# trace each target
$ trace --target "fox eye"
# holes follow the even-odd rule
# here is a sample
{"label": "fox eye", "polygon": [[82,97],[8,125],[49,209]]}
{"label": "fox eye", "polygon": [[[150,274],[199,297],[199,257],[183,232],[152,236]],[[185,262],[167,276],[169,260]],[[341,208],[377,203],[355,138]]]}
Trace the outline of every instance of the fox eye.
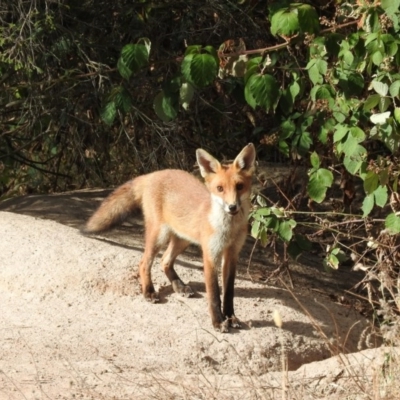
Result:
{"label": "fox eye", "polygon": [[222,192],[223,191],[223,187],[221,186],[217,186],[217,188],[218,192]]}
{"label": "fox eye", "polygon": [[243,189],[244,185],[242,183],[238,183],[237,185],[236,183],[236,190],[240,191],[241,190]]}

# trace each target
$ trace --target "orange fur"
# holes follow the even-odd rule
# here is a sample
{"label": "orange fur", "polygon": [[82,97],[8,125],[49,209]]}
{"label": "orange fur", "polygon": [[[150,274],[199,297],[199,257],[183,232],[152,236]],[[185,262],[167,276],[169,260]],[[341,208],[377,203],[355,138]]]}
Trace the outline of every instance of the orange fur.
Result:
{"label": "orange fur", "polygon": [[[151,279],[151,267],[155,257],[162,247],[169,244],[162,258],[161,264],[175,291],[189,297],[193,295],[192,289],[183,283],[175,271],[173,265],[176,258],[191,243],[199,245],[203,250],[204,272],[210,312],[214,328],[226,333],[229,324],[235,327],[241,326],[234,315],[233,300],[237,258],[247,236],[247,221],[250,205],[251,182],[255,163],[255,150],[253,145],[249,144],[241,151],[232,164],[223,166],[213,157],[202,149],[198,149],[196,154],[201,173],[206,182],[206,186],[188,173],[180,170],[164,170],[137,177],[116,189],[101,205],[87,223],[82,232],[87,233],[95,233],[103,231],[121,222],[134,208],[142,208],[145,222],[145,249],[140,265],[140,274],[143,294],[148,301],[157,302],[158,298]],[[222,306],[218,284],[218,269],[222,265],[223,299]]]}

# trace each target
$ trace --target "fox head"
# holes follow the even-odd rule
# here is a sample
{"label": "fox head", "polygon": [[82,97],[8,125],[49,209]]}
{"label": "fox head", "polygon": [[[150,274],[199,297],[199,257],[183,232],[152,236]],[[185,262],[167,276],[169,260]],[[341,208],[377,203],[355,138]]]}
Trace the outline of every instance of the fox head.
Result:
{"label": "fox head", "polygon": [[197,149],[196,155],[201,174],[211,194],[213,201],[217,202],[224,210],[227,214],[235,215],[240,211],[242,202],[250,197],[251,189],[252,177],[255,167],[255,158],[256,154],[254,145],[251,143],[244,147],[231,164],[227,165],[223,165],[209,153],[202,149]]}

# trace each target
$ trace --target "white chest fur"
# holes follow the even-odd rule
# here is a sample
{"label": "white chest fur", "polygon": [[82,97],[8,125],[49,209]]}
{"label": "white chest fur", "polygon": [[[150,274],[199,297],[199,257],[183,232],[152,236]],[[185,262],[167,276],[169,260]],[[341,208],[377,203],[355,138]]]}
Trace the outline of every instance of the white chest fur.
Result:
{"label": "white chest fur", "polygon": [[247,216],[248,212],[247,207],[242,207],[236,215],[232,215],[225,211],[223,200],[217,196],[212,195],[211,211],[208,217],[209,222],[215,231],[209,239],[209,246],[212,257],[217,265],[220,265],[224,249],[234,245],[237,240],[240,243],[236,243],[241,247],[242,239],[246,234]]}

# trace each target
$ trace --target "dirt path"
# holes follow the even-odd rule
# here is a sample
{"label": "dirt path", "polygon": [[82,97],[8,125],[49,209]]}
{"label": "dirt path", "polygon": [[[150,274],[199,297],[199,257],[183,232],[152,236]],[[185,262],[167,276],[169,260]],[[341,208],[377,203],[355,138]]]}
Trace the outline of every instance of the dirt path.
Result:
{"label": "dirt path", "polygon": [[[355,310],[330,301],[328,296],[333,290],[340,291],[342,284],[313,266],[291,265],[295,284],[296,299],[282,287],[268,286],[257,279],[251,280],[246,270],[251,244],[243,252],[236,288],[236,314],[245,324],[245,328],[226,334],[217,333],[212,328],[207,308],[201,261],[197,249],[191,249],[177,264],[180,276],[198,292],[194,298],[186,299],[173,293],[158,264],[154,265],[154,280],[160,291],[162,304],[150,304],[142,299],[136,269],[142,253],[142,226],[138,218],[112,234],[94,238],[82,237],[76,227],[82,224],[96,205],[96,198],[105,196],[103,192],[78,192],[54,196],[34,196],[0,203],[0,214],[0,399],[61,399],[80,398],[101,399],[194,398],[251,399],[280,397],[281,374],[281,356],[284,343],[289,370],[294,371],[304,364],[330,358],[332,345],[348,352],[357,351],[358,345],[365,347],[362,332],[370,326]],[[271,271],[274,267],[261,252],[254,259],[251,270],[257,277],[264,268]],[[272,320],[273,310],[279,311],[283,320],[283,330],[277,329]],[[312,369],[319,378],[312,382],[321,382],[321,366]],[[319,328],[331,342],[329,347]],[[320,328],[312,324],[309,314]]]}

